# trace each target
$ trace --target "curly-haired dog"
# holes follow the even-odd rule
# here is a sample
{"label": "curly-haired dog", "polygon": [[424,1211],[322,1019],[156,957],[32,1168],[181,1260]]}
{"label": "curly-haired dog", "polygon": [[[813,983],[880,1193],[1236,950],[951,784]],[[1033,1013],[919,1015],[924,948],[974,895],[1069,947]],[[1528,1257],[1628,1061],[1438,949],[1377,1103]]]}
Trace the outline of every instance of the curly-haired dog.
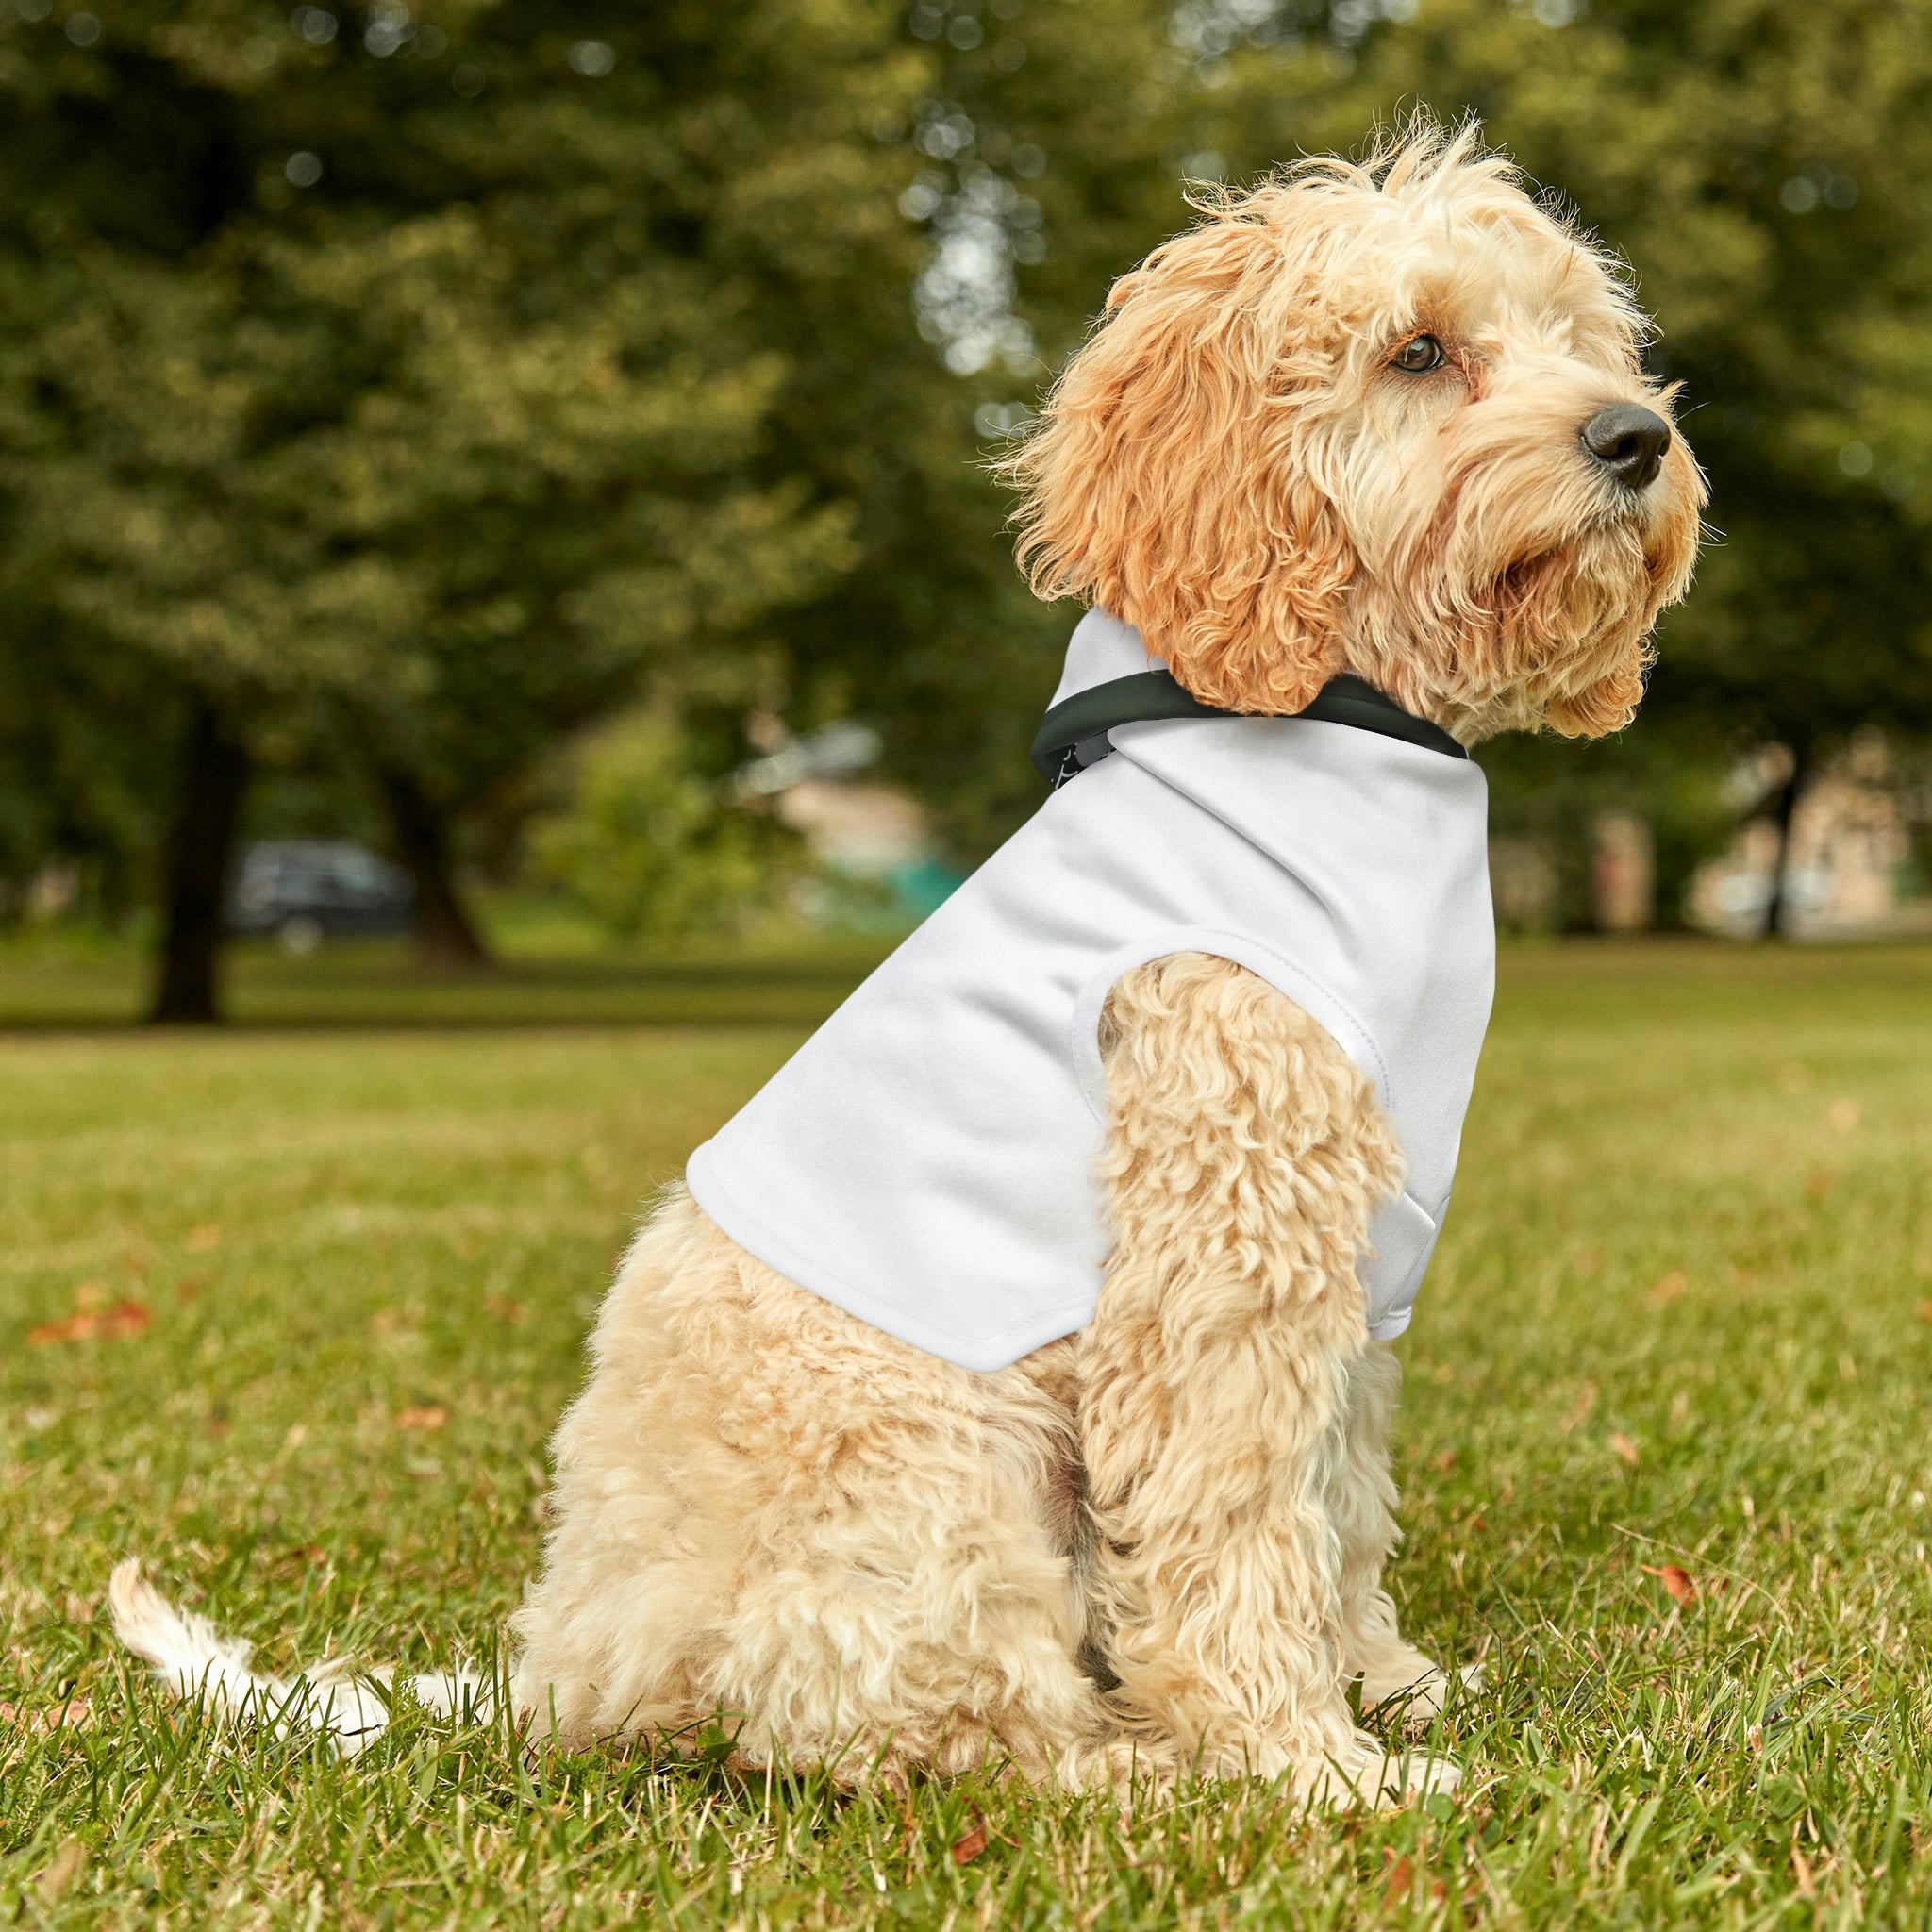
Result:
{"label": "curly-haired dog", "polygon": [[[1008,468],[1024,493],[1022,553],[1040,594],[1090,602],[1057,707],[1054,799],[694,1161],[631,1247],[596,1326],[591,1379],[558,1428],[547,1564],[518,1616],[517,1707],[566,1740],[682,1730],[729,1713],[741,1756],[891,1779],[1004,1759],[1029,1777],[1108,1787],[1133,1774],[1291,1774],[1298,1792],[1327,1798],[1453,1775],[1389,1768],[1346,1698],[1440,1700],[1441,1674],[1400,1636],[1381,1572],[1397,1534],[1385,1443],[1399,1374],[1385,1340],[1401,1326],[1441,1212],[1491,991],[1480,775],[1462,747],[1507,727],[1596,735],[1624,725],[1641,697],[1649,627],[1689,581],[1702,482],[1639,358],[1644,326],[1616,269],[1474,142],[1417,128],[1363,165],[1319,159],[1225,197],[1121,282]],[[194,1663],[130,1572],[116,1580],[125,1630],[181,1683]]]}

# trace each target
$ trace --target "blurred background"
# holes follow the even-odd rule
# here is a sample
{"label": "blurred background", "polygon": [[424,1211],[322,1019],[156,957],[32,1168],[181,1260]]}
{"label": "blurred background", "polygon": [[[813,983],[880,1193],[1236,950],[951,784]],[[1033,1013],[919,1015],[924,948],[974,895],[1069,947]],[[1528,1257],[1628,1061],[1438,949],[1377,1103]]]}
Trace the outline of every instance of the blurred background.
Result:
{"label": "blurred background", "polygon": [[283,8],[242,0],[0,0],[0,1018],[208,1020],[231,1008],[434,983],[533,987],[549,960],[580,999],[609,962],[673,962],[684,1013],[748,959],[822,959],[833,979],[922,916],[1040,802],[1025,753],[1076,612],[1035,605],[1012,571],[1003,495],[986,475],[1124,268],[1188,221],[1187,184],[1242,180],[1306,151],[1349,149],[1414,105],[1469,114],[1629,261],[1664,334],[1650,354],[1711,477],[1714,541],[1689,605],[1668,617],[1643,716],[1613,743],[1507,740],[1488,747],[1498,914],[1523,933],[1694,929],[1741,942],[1932,931],[1932,11],[1911,0],[768,0],[561,5],[487,0]]}

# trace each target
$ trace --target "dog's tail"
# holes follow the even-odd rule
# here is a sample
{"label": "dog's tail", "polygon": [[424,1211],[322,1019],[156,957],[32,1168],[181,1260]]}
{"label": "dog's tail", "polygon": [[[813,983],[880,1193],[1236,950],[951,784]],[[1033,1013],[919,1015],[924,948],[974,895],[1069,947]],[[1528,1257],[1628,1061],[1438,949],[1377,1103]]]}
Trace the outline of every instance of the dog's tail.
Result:
{"label": "dog's tail", "polygon": [[[354,1757],[379,1737],[389,1723],[393,1666],[354,1674],[343,1659],[307,1669],[289,1679],[259,1675],[250,1669],[251,1645],[225,1635],[199,1614],[179,1612],[142,1577],[140,1558],[129,1557],[117,1565],[110,1577],[108,1598],[114,1629],[122,1644],[147,1663],[169,1690],[223,1717],[268,1725],[277,1737],[308,1731],[326,1735],[341,1757]],[[442,1716],[489,1717],[494,1705],[492,1686],[470,1669],[417,1675],[409,1681],[416,1700]]]}

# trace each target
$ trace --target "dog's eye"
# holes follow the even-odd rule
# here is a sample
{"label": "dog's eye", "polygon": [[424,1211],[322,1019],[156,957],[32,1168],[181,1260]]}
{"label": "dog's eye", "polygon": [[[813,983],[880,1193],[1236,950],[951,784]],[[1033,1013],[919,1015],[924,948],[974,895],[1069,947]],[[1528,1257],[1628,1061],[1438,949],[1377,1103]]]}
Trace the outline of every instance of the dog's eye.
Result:
{"label": "dog's eye", "polygon": [[1421,334],[1405,342],[1391,358],[1393,367],[1407,374],[1418,375],[1430,373],[1441,365],[1446,358],[1440,341],[1428,334]]}

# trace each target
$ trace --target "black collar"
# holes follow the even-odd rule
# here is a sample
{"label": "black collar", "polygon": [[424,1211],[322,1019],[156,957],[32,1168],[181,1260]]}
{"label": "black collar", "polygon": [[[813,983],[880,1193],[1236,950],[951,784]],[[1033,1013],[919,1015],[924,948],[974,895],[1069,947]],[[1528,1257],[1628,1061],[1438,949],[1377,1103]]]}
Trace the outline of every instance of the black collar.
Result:
{"label": "black collar", "polygon": [[[1110,730],[1127,723],[1202,717],[1249,716],[1203,703],[1187,692],[1165,669],[1130,675],[1081,691],[1049,709],[1030,749],[1032,765],[1055,788],[1112,751]],[[1469,756],[1464,747],[1436,724],[1409,713],[1363,680],[1345,673],[1331,679],[1299,716],[1371,731],[1461,759]]]}

